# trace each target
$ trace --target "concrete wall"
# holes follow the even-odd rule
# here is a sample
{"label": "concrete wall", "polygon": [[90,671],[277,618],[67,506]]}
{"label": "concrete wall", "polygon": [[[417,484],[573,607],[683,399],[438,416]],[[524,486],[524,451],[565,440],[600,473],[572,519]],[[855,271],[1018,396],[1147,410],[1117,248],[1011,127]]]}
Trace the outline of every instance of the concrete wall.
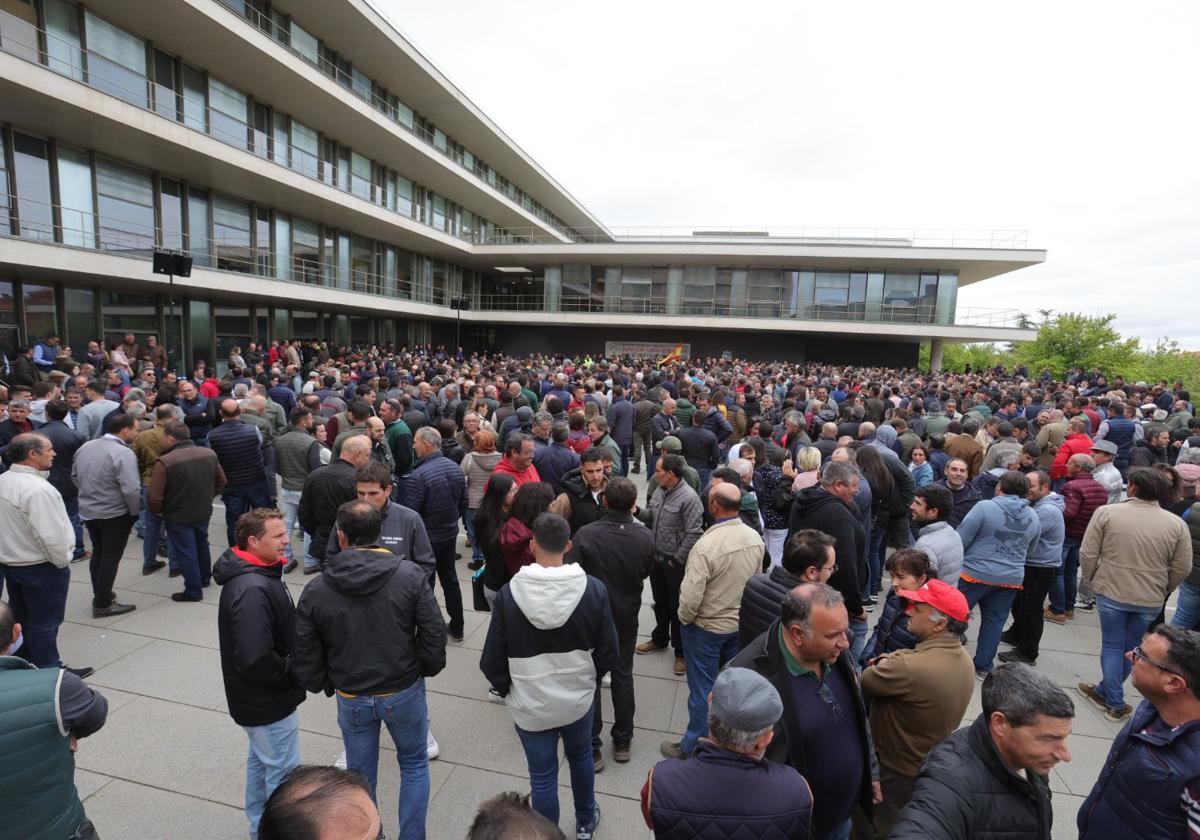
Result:
{"label": "concrete wall", "polygon": [[[673,329],[669,326],[658,329],[566,328],[532,326],[524,327],[502,324],[484,328],[489,335],[494,331],[496,349],[518,356],[534,354],[600,355],[607,341],[631,341],[690,342],[694,356],[717,356],[728,350],[736,356],[758,361],[827,362],[862,365],[877,364],[892,367],[916,366],[920,344],[876,339],[855,339],[764,331],[702,331]],[[434,342],[450,345],[454,339],[453,325],[447,330],[439,324],[434,324]],[[485,348],[472,345],[465,329],[462,343],[467,351]]]}

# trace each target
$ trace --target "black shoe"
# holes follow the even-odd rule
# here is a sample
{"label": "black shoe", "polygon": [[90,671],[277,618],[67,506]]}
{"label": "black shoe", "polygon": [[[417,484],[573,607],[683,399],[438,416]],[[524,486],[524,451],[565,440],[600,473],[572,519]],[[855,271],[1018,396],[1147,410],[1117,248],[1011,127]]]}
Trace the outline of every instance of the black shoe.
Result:
{"label": "black shoe", "polygon": [[201,586],[203,587],[201,588],[209,588],[211,585],[211,578],[208,580],[203,582]]}
{"label": "black shoe", "polygon": [[456,552],[454,556],[455,561],[463,559],[462,558],[462,554],[457,552]]}
{"label": "black shoe", "polygon": [[95,669],[91,667],[73,668],[64,665],[62,666],[63,670],[73,674],[80,679],[85,679],[89,677],[93,674]]}
{"label": "black shoe", "polygon": [[1014,648],[1014,649],[998,654],[997,659],[1002,662],[1009,663],[1017,662],[1035,666],[1036,658],[1032,658]]}
{"label": "black shoe", "polygon": [[870,596],[862,600],[863,607],[874,607],[878,603],[877,598],[873,596]]}
{"label": "black shoe", "polygon": [[1075,609],[1078,610],[1090,612],[1094,611],[1096,606],[1096,601],[1092,600],[1087,602],[1081,602],[1077,601],[1075,605]]}
{"label": "black shoe", "polygon": [[169,550],[168,546],[164,543],[159,545],[156,552],[159,557],[169,557]]}
{"label": "black shoe", "polygon": [[127,614],[137,609],[136,605],[128,604],[121,604],[114,600],[109,606],[102,608],[98,608],[94,607],[92,612],[93,618],[103,618],[117,616]]}
{"label": "black shoe", "polygon": [[475,571],[482,567],[483,564],[481,562],[471,561],[467,563],[467,568],[470,570]]}
{"label": "black shoe", "polygon": [[171,570],[169,573],[169,578],[174,578],[179,577],[183,574],[181,570]]}
{"label": "black shoe", "polygon": [[166,562],[160,560],[155,562],[148,566],[143,566],[142,573],[145,576],[152,574],[167,566]]}
{"label": "black shoe", "polygon": [[286,574],[291,573],[296,568],[298,564],[297,560],[293,559],[286,564],[283,569],[283,573]]}
{"label": "black shoe", "polygon": [[1003,632],[1000,637],[1000,642],[1010,645],[1016,644],[1014,635],[1010,629]]}
{"label": "black shoe", "polygon": [[310,575],[315,574],[321,571],[321,567],[318,565],[303,568],[303,575]]}
{"label": "black shoe", "polygon": [[640,471],[640,466],[634,465],[630,470],[630,474],[640,474],[641,470]]}
{"label": "black shoe", "polygon": [[171,599],[176,602],[197,602],[202,601],[202,596],[193,597],[181,592],[179,593],[174,593],[171,595]]}

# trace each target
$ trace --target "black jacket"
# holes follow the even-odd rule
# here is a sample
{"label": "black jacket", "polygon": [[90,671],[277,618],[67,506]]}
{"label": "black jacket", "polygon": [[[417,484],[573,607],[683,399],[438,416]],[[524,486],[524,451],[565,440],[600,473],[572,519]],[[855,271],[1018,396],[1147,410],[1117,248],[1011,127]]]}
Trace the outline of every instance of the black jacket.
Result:
{"label": "black jacket", "polygon": [[63,498],[72,498],[78,496],[78,489],[72,478],[72,467],[75,453],[84,442],[83,436],[62,421],[50,421],[37,429],[38,433],[43,435],[51,440],[55,454],[48,479],[51,485],[58,489]]}
{"label": "black jacket", "polygon": [[770,625],[780,618],[780,608],[789,591],[802,583],[801,579],[788,572],[781,566],[775,566],[767,573],[755,574],[747,582],[743,592],[739,613],[739,647],[744,648],[760,635],[767,630]]}
{"label": "black jacket", "polygon": [[534,455],[533,463],[541,480],[549,484],[556,495],[564,492],[565,488],[563,481],[566,475],[573,471],[577,473],[581,462],[579,454],[565,444],[552,442],[548,445],[536,447]]}
{"label": "black jacket", "polygon": [[291,714],[306,697],[293,669],[296,635],[295,610],[290,593],[281,578],[282,566],[263,567],[251,564],[227,548],[214,566],[213,578],[222,587],[218,612],[218,628],[221,664],[227,703],[231,717],[241,726],[260,726],[274,723]]}
{"label": "black jacket", "polygon": [[647,527],[634,519],[630,513],[619,513],[605,508],[598,519],[580,528],[572,539],[573,546],[566,559],[581,564],[587,574],[598,579],[606,585],[613,617],[619,636],[636,634],[644,584],[652,569],[655,554],[653,537]]}
{"label": "black jacket", "polygon": [[303,530],[311,536],[311,554],[319,561],[326,559],[326,547],[335,528],[337,511],[341,504],[357,499],[355,475],[356,467],[339,458],[327,465],[310,473],[305,479],[298,510],[298,519]]}
{"label": "black jacket", "polygon": [[663,412],[654,416],[651,421],[651,432],[654,442],[659,442],[667,436],[675,434],[679,429],[680,425],[678,420],[672,415],[668,415]]}
{"label": "black jacket", "polygon": [[466,479],[460,467],[437,450],[417,460],[413,472],[404,477],[400,483],[398,496],[401,504],[417,512],[423,519],[431,544],[443,543],[455,539],[459,532],[458,520],[465,513],[467,500]]}
{"label": "black jacket", "polygon": [[676,430],[673,435],[680,440],[682,446],[681,453],[688,464],[698,471],[715,469],[720,461],[720,451],[717,436],[710,430],[704,427],[696,426]]}
{"label": "black jacket", "polygon": [[970,726],[957,730],[933,749],[923,765],[910,802],[901,812],[890,836],[891,840],[956,840],[961,837],[976,840],[1049,840],[1052,822],[1051,793],[1045,778],[1034,776],[1032,782],[1009,771],[1000,758],[987,727],[987,720],[981,715]]}
{"label": "black jacket", "polygon": [[422,677],[432,677],[444,669],[446,662],[446,626],[425,574],[416,564],[404,562],[385,547],[350,548],[324,560],[323,573],[306,585],[296,609],[296,654],[294,667],[301,684],[310,692],[393,693],[409,687]]}
{"label": "black jacket", "polygon": [[[778,692],[783,704],[783,714],[775,726],[775,735],[764,756],[767,760],[787,764],[807,777],[811,772],[820,772],[819,768],[809,768],[801,734],[803,723],[793,710],[794,694],[789,682],[791,678],[783,658],[778,639],[779,623],[778,618],[766,631],[745,648],[730,662],[728,667],[745,667],[757,672],[769,680]],[[860,735],[858,747],[863,751],[863,766],[870,769],[864,776],[859,795],[860,806],[869,817],[873,812],[873,799],[872,780],[879,778],[879,767],[857,672],[847,649],[832,667],[839,670],[852,688],[855,697],[854,710]]]}
{"label": "black jacket", "polygon": [[[416,563],[432,582],[436,571],[436,560],[423,522],[420,516],[410,509],[390,501],[382,511],[379,544],[403,559]],[[336,527],[331,533],[326,548],[326,557],[331,557],[339,552]]]}
{"label": "black jacket", "polygon": [[1135,442],[1131,448],[1130,455],[1130,467],[1151,467],[1158,464],[1170,464],[1170,458],[1167,449],[1159,449],[1150,445],[1148,441],[1143,439]]}
{"label": "black jacket", "polygon": [[835,552],[838,569],[829,580],[828,584],[841,591],[851,617],[862,614],[860,588],[861,570],[865,570],[866,546],[866,534],[854,511],[839,499],[820,486],[803,489],[793,502],[788,535],[790,539],[800,529],[817,529],[835,538]]}
{"label": "black jacket", "polygon": [[562,478],[563,493],[570,502],[571,510],[570,514],[567,518],[570,526],[572,537],[584,526],[596,521],[600,517],[603,491],[599,494],[599,499],[594,498],[591,492],[583,482],[580,468],[575,468],[565,474]]}

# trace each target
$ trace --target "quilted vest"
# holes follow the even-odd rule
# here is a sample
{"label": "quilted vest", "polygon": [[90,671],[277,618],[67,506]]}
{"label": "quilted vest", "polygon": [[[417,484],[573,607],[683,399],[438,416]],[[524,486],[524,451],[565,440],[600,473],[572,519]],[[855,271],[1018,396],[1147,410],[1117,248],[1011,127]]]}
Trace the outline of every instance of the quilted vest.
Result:
{"label": "quilted vest", "polygon": [[59,840],[70,836],[86,819],[74,783],[74,760],[67,737],[60,728],[58,708],[60,669],[38,669],[16,657],[0,657],[0,757],[0,827],[0,840]]}
{"label": "quilted vest", "polygon": [[1117,445],[1118,453],[1116,460],[1128,463],[1134,438],[1134,423],[1126,417],[1110,418],[1108,422],[1108,428],[1105,439]]}

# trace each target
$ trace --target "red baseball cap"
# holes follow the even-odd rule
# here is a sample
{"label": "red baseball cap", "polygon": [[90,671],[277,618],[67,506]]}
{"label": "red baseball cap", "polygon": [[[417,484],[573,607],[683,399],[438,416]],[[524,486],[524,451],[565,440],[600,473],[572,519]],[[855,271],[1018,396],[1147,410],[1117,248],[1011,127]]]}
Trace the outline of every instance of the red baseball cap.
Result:
{"label": "red baseball cap", "polygon": [[946,615],[959,621],[968,621],[969,609],[965,596],[955,587],[935,578],[928,581],[919,589],[914,591],[898,590],[897,594],[901,597],[913,602],[926,603]]}

